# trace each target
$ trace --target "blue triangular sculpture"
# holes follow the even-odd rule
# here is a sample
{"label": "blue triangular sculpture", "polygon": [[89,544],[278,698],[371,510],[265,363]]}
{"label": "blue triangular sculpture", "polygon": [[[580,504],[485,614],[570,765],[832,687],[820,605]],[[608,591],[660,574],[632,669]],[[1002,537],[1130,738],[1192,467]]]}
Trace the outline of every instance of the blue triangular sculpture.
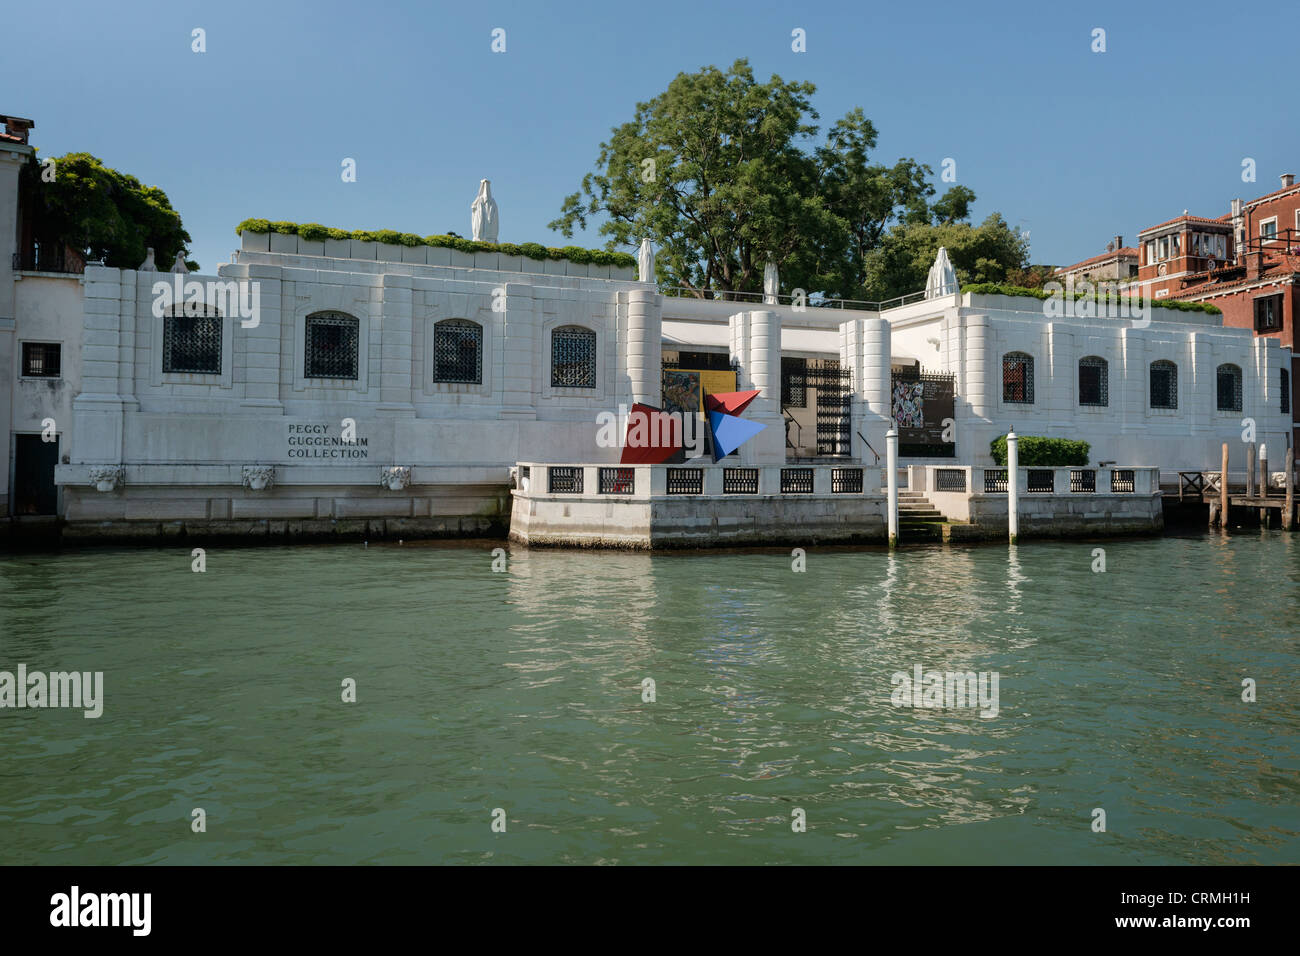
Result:
{"label": "blue triangular sculpture", "polygon": [[763,430],[766,425],[724,413],[715,411],[708,414],[713,441],[713,457],[715,463],[738,448],[743,443]]}

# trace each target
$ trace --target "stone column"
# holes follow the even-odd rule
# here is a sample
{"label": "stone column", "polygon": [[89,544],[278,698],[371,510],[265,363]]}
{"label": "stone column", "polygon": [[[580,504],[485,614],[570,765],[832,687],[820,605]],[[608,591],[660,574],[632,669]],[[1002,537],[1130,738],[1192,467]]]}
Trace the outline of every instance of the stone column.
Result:
{"label": "stone column", "polygon": [[[542,369],[542,374],[549,374],[550,344],[538,330],[540,322],[535,312],[532,286],[522,283],[506,283],[506,312],[499,318],[497,326],[502,338],[502,406],[499,414],[502,419],[537,419],[536,398],[541,386],[540,382],[535,381],[534,367]],[[496,359],[485,355],[484,362]]]}
{"label": "stone column", "polygon": [[662,299],[654,290],[634,290],[622,294],[626,302],[626,322],[622,346],[631,392],[631,400],[658,407],[661,399],[662,325]]}
{"label": "stone column", "polygon": [[377,407],[378,414],[413,416],[412,389],[413,343],[412,334],[412,279],[409,275],[386,273],[381,278],[381,291],[382,297],[379,342],[380,369],[379,384],[380,403]]}
{"label": "stone column", "polygon": [[78,461],[86,463],[120,463],[122,458],[123,424],[123,401],[118,393],[121,321],[121,270],[97,266],[86,266],[84,283],[84,324],[82,336],[82,372],[81,391],[74,401]]}
{"label": "stone column", "polygon": [[[219,274],[223,279],[239,281],[241,300],[246,287],[249,295],[248,301],[256,304],[256,326],[244,327],[244,321],[253,322],[253,316],[246,319],[236,314],[231,323],[232,334],[235,338],[231,354],[242,357],[244,374],[242,406],[269,409],[282,414],[281,391],[283,324],[281,269],[266,265],[219,266]],[[285,385],[292,387],[294,365],[290,362],[286,371]]]}
{"label": "stone column", "polygon": [[761,392],[746,410],[745,417],[769,427],[742,446],[742,459],[748,464],[779,464],[784,462],[784,426],[780,412],[781,328],[778,314],[771,311],[757,311],[749,313],[749,382]]}

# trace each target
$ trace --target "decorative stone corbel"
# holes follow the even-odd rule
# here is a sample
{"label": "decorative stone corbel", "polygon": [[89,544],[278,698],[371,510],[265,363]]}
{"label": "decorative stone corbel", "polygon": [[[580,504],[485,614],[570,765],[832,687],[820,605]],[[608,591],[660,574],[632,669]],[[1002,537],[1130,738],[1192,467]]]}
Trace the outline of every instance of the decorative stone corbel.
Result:
{"label": "decorative stone corbel", "polygon": [[382,469],[380,475],[380,485],[388,490],[399,491],[409,486],[411,479],[411,468],[407,466],[393,466]]}
{"label": "decorative stone corbel", "polygon": [[124,484],[125,470],[122,465],[102,465],[89,468],[89,483],[100,492],[110,492]]}
{"label": "decorative stone corbel", "polygon": [[275,467],[266,465],[244,465],[242,472],[242,483],[245,488],[254,491],[268,490],[273,487],[275,479]]}

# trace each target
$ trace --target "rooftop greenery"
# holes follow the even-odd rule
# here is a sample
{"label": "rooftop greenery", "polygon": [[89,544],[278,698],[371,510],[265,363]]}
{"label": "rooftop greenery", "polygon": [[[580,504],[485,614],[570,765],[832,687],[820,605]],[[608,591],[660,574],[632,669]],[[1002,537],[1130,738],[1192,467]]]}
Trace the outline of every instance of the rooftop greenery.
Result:
{"label": "rooftop greenery", "polygon": [[415,247],[423,245],[454,249],[465,253],[490,252],[539,260],[564,260],[580,263],[630,268],[636,265],[635,257],[627,253],[588,249],[576,246],[549,247],[536,243],[492,243],[467,239],[451,235],[421,236],[389,230],[350,230],[328,227],[315,223],[302,224],[261,219],[246,219],[235,228],[239,235],[245,230],[256,233],[274,233],[298,236],[306,241],[353,240]]}
{"label": "rooftop greenery", "polygon": [[[1044,300],[1051,298],[1054,294],[1043,289],[991,283],[980,283],[965,286],[960,289],[963,293],[1028,297]],[[1131,301],[1139,308],[1143,308],[1147,305],[1169,310],[1220,315],[1221,309],[1208,303],[1190,302],[1169,299],[1147,300],[1134,296]],[[1087,294],[1076,292],[1070,297],[1075,301],[1086,298],[1102,304],[1113,300],[1094,292]],[[1057,293],[1063,297],[1065,292]]]}

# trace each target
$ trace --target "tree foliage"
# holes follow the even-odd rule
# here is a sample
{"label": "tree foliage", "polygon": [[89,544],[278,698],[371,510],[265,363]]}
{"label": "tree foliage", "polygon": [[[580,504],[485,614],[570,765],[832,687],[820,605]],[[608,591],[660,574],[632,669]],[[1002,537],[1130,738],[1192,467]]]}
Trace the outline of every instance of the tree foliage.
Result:
{"label": "tree foliage", "polygon": [[866,286],[872,299],[883,301],[924,289],[929,271],[941,246],[946,248],[960,284],[1005,282],[1009,271],[1024,267],[1028,257],[1028,241],[1010,228],[1000,214],[992,213],[978,227],[965,222],[909,223],[896,227],[868,254],[866,264]]}
{"label": "tree foliage", "polygon": [[[187,251],[191,238],[162,188],[144,185],[135,177],[107,167],[99,158],[84,153],[70,153],[54,160],[54,179],[43,182],[39,165],[28,166],[30,187],[27,194],[34,198],[37,237],[44,241],[62,242],[86,254],[88,261],[102,258],[107,266],[135,269],[144,261],[149,247],[155,249],[155,262],[160,270],[167,271],[178,252]],[[190,261],[190,269],[198,269],[198,264]]]}
{"label": "tree foliage", "polygon": [[[766,84],[757,82],[747,61],[741,58],[725,72],[713,66],[674,78],[664,93],[637,105],[633,120],[613,129],[610,139],[601,144],[595,170],[584,177],[579,191],[567,197],[551,227],[568,237],[597,217],[608,248],[633,247],[646,235],[658,246],[657,277],[663,284],[701,290],[760,291],[764,265],[769,258],[780,267],[783,286],[851,298],[863,295],[867,255],[877,248],[891,225],[908,221],[930,223],[931,168],[910,158],[888,166],[870,162],[878,132],[860,109],[851,110],[821,137],[811,83],[786,82],[774,74]],[[959,186],[934,205],[945,217],[965,213],[975,194]]]}

